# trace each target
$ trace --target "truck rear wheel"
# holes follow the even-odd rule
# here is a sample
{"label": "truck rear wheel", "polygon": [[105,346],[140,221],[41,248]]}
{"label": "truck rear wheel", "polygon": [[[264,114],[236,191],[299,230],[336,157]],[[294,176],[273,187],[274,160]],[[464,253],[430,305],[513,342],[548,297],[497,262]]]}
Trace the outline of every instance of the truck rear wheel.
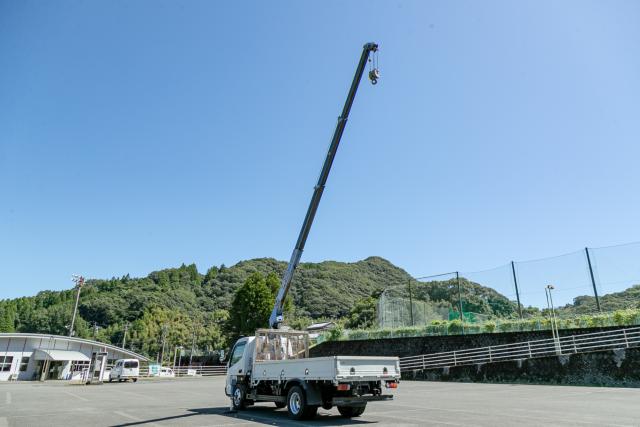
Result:
{"label": "truck rear wheel", "polygon": [[274,402],[276,407],[276,408],[281,409],[287,406],[287,403],[285,402]]}
{"label": "truck rear wheel", "polygon": [[366,408],[366,403],[365,405],[356,407],[348,406],[338,406],[337,408],[342,417],[347,418],[357,417],[361,416],[364,412]]}
{"label": "truck rear wheel", "polygon": [[301,387],[297,386],[293,386],[289,391],[287,398],[288,413],[291,418],[297,420],[310,419],[316,416],[318,406],[307,405],[306,397]]}

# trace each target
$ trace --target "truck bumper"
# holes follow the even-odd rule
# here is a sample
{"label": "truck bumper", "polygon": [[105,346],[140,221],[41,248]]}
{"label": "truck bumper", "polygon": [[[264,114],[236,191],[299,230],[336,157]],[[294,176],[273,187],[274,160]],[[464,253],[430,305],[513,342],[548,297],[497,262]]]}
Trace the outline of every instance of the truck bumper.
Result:
{"label": "truck bumper", "polygon": [[340,397],[334,397],[332,400],[332,404],[335,406],[359,406],[365,404],[369,402],[380,401],[386,401],[393,400],[393,395],[366,395],[364,396]]}

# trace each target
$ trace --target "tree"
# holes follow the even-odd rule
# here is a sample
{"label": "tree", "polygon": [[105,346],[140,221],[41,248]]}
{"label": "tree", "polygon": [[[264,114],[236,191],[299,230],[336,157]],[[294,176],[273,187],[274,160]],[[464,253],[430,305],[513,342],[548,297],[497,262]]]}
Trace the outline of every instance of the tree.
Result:
{"label": "tree", "polygon": [[215,266],[211,266],[213,267],[209,268],[205,276],[204,280],[205,282],[209,282],[215,279],[218,273],[218,268]]}
{"label": "tree", "polygon": [[15,320],[16,312],[15,305],[10,303],[4,303],[0,302],[0,332],[14,332]]}
{"label": "tree", "polygon": [[[272,293],[273,297],[272,301],[272,308],[275,303],[276,297],[281,285],[281,281],[279,277],[273,271],[267,275],[266,280],[267,285],[270,289]],[[289,295],[285,299],[283,306],[283,312],[285,315],[285,319],[293,315],[294,309],[292,299]]]}
{"label": "tree", "polygon": [[271,290],[267,284],[265,278],[259,273],[254,273],[249,276],[241,287],[236,292],[232,303],[230,315],[230,324],[232,333],[237,336],[254,334],[256,329],[267,327],[273,300],[273,295]]}
{"label": "tree", "polygon": [[375,298],[371,297],[367,297],[357,302],[350,312],[348,318],[346,325],[347,328],[358,328],[360,329],[373,327],[376,321],[377,307],[377,303]]}

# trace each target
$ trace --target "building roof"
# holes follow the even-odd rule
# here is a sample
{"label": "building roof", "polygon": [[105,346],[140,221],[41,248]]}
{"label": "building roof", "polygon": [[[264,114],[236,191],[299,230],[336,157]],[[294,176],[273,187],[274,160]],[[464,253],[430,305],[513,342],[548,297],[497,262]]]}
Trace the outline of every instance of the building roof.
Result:
{"label": "building roof", "polygon": [[[85,344],[100,348],[106,351],[118,352],[126,356],[148,362],[150,359],[142,355],[129,350],[118,347],[113,345],[91,340],[74,337],[47,334],[31,333],[0,333],[0,340],[5,339],[23,339],[27,338],[34,339],[45,339],[49,341],[65,342],[74,343]],[[85,360],[83,359],[73,359],[76,360]],[[61,360],[69,360],[67,359],[58,359]],[[62,350],[54,350],[58,352]]]}
{"label": "building roof", "polygon": [[333,322],[322,322],[324,323],[319,323],[313,324],[308,327],[307,328],[308,331],[317,330],[322,330],[331,328],[335,327],[335,323]]}
{"label": "building roof", "polygon": [[78,351],[64,350],[35,349],[34,359],[37,360],[66,361],[89,361],[92,360],[83,353]]}

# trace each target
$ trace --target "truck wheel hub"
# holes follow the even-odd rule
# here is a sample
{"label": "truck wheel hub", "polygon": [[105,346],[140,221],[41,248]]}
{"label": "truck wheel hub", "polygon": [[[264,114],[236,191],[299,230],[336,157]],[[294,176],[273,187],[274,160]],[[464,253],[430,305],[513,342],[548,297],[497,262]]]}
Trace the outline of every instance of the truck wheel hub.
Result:
{"label": "truck wheel hub", "polygon": [[291,396],[289,402],[289,409],[290,409],[292,413],[296,414],[300,411],[301,401],[300,395],[298,393],[294,392]]}
{"label": "truck wheel hub", "polygon": [[242,391],[238,388],[237,388],[234,393],[234,402],[238,407],[241,403],[242,399]]}

